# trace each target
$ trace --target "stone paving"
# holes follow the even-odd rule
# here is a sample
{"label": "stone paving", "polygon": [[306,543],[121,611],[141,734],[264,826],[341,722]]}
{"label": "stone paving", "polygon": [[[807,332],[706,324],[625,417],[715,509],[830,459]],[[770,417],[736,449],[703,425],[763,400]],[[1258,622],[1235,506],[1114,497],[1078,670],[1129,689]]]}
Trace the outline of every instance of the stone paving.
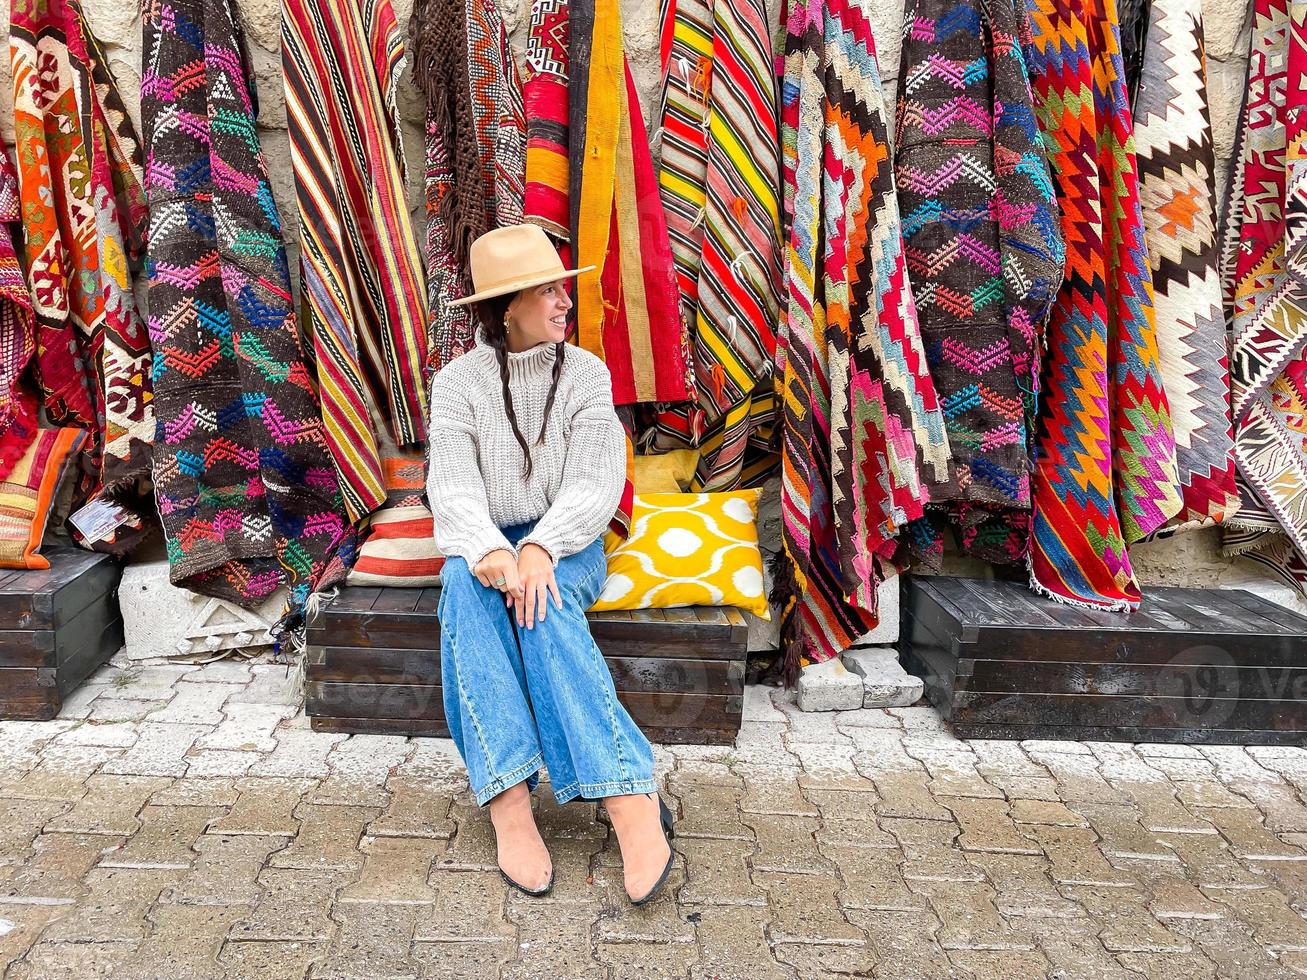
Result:
{"label": "stone paving", "polygon": [[660,747],[658,770],[679,817],[676,868],[665,896],[641,910],[628,906],[614,837],[592,805],[555,806],[547,791],[538,793],[539,818],[557,868],[557,887],[544,901],[511,893],[495,872],[493,833],[470,799],[453,746],[448,740],[318,734],[310,731],[283,666],[221,663],[105,668],[71,698],[61,718],[47,723],[0,723],[0,965],[6,977],[239,978],[596,978],[1037,977],[1286,977],[1307,974],[1307,750],[1053,742],[958,742],[926,707],[802,715],[782,691],[750,687],[744,728],[735,748]]}

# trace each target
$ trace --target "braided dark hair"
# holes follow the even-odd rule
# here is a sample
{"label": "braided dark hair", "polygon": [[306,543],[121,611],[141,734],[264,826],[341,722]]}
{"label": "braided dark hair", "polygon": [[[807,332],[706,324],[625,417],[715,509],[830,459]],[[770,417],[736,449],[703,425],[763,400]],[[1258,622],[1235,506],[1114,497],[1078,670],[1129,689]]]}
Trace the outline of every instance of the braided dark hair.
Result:
{"label": "braided dark hair", "polygon": [[[504,296],[494,297],[473,304],[473,308],[480,322],[481,328],[487,342],[495,351],[499,369],[506,415],[515,438],[522,450],[525,461],[524,478],[529,479],[534,468],[528,444],[518,425],[509,384],[506,316],[509,306],[517,294],[509,294]],[[535,442],[537,446],[543,442],[548,422],[554,403],[563,365],[566,341],[555,343],[551,385],[545,407],[541,430]]]}

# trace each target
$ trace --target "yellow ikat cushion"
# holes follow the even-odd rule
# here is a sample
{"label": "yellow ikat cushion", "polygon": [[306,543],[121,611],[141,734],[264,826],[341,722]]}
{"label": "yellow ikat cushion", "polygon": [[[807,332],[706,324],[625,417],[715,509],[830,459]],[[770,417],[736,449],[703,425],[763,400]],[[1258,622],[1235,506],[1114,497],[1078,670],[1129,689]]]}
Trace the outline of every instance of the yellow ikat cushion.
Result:
{"label": "yellow ikat cushion", "polygon": [[624,540],[610,533],[604,542],[608,561],[606,583],[593,609],[597,611],[650,609],[690,606],[735,606],[769,620],[757,531],[759,488],[725,493],[661,493],[636,495],[630,535]]}

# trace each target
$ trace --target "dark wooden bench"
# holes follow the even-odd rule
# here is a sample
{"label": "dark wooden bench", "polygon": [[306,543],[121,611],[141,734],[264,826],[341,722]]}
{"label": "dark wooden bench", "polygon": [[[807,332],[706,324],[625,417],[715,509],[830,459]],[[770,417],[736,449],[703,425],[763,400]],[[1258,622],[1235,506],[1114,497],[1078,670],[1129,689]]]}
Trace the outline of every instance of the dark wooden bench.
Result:
{"label": "dark wooden bench", "polygon": [[[438,588],[417,589],[346,587],[335,601],[322,609],[308,622],[305,684],[306,712],[315,731],[447,736],[443,710],[439,657]],[[591,629],[613,675],[619,698],[652,741],[707,744],[732,744],[740,726],[748,629],[743,615],[735,609],[687,608],[633,612],[590,613]]]}
{"label": "dark wooden bench", "polygon": [[1307,740],[1307,618],[1244,591],[1147,587],[1140,610],[1129,614],[1092,611],[1066,606],[1035,595],[1023,583],[946,577],[904,576],[901,650],[907,670],[923,678],[927,695],[961,737],[1019,739],[1032,738],[1254,744],[1298,744]]}
{"label": "dark wooden bench", "polygon": [[47,720],[56,716],[65,697],[123,646],[123,627],[117,599],[121,568],[111,557],[69,547],[49,549],[44,553],[52,566],[46,570],[32,571],[0,570],[0,719]]}

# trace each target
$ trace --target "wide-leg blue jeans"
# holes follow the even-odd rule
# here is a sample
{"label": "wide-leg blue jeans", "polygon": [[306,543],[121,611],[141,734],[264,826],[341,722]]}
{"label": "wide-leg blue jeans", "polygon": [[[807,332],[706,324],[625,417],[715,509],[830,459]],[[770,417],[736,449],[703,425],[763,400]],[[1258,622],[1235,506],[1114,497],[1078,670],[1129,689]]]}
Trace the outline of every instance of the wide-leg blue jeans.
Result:
{"label": "wide-leg blue jeans", "polygon": [[[440,622],[443,701],[448,727],[467,768],[470,784],[479,806],[523,779],[534,789],[542,766],[547,767],[555,797],[561,804],[578,796],[589,799],[655,791],[652,748],[616,696],[612,677],[591,634],[584,612],[594,603],[605,581],[606,561],[601,537],[581,552],[561,559],[554,572],[564,607],[559,611],[550,596],[546,617],[532,629],[519,628],[500,591],[482,586],[463,558],[449,557],[444,564],[438,613]],[[515,545],[534,526],[530,524],[504,529],[505,536]]]}

